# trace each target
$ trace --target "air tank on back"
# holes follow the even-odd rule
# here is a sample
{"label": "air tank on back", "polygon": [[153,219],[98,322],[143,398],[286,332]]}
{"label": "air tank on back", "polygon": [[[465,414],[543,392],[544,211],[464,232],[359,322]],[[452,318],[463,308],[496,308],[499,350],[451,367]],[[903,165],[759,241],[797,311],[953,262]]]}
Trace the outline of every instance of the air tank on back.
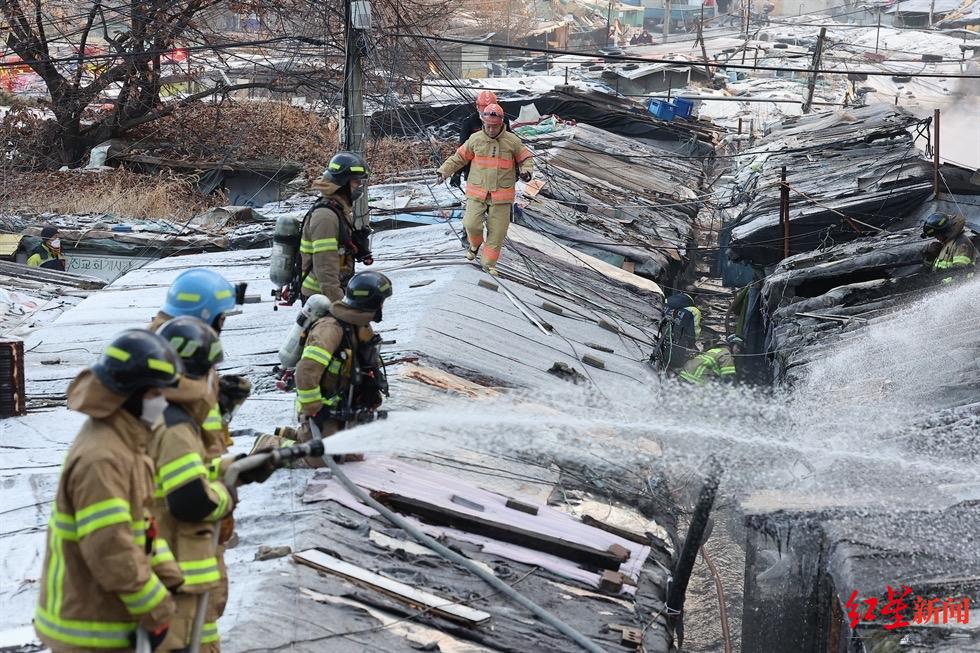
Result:
{"label": "air tank on back", "polygon": [[323,295],[317,294],[309,297],[297,317],[278,353],[283,369],[291,369],[295,367],[301,357],[306,338],[306,332],[316,320],[328,314],[331,303],[329,299]]}
{"label": "air tank on back", "polygon": [[270,261],[270,279],[277,289],[290,284],[294,271],[294,262],[300,244],[301,228],[301,221],[293,216],[283,215],[277,219],[273,236],[273,243]]}

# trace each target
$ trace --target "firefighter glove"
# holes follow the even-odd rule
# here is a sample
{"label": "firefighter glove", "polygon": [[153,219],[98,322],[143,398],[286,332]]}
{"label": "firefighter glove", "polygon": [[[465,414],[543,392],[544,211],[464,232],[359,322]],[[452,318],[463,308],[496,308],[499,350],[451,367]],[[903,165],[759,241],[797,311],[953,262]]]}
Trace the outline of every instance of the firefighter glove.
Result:
{"label": "firefighter glove", "polygon": [[[238,484],[243,485],[251,483],[263,483],[275,472],[277,468],[270,456],[262,465],[256,468],[244,471],[239,476]],[[255,451],[250,455],[266,455],[271,453],[275,448],[268,446]]]}
{"label": "firefighter glove", "polygon": [[457,188],[461,188],[461,174],[462,173],[458,172],[452,176],[450,182],[451,185]]}

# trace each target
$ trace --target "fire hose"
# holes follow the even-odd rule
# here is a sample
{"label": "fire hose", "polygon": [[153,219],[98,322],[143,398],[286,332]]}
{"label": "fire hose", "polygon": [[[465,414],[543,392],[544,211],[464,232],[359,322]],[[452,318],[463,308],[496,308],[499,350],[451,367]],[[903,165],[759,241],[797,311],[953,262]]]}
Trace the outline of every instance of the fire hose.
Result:
{"label": "fire hose", "polygon": [[[569,638],[585,650],[594,653],[604,653],[603,649],[582,634],[518,592],[491,572],[484,569],[465,557],[451,550],[423,532],[401,516],[386,507],[371,497],[347,477],[330,455],[325,455],[323,460],[332,473],[349,492],[363,503],[373,508],[392,524],[403,530],[421,544],[429,548],[444,558],[463,567],[483,580],[496,590],[531,612],[538,618]],[[320,431],[311,420],[310,425],[316,442],[320,442]],[[322,441],[320,445],[322,452]]]}

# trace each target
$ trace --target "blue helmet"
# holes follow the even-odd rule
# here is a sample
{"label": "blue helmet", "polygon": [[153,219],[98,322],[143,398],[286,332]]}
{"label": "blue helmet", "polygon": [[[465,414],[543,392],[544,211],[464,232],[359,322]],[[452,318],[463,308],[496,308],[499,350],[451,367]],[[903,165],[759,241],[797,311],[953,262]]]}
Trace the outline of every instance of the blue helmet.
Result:
{"label": "blue helmet", "polygon": [[215,321],[220,315],[236,307],[236,292],[232,284],[219,274],[207,268],[195,268],[181,272],[170,287],[162,311],[171,317],[192,316],[202,320],[209,325],[213,325]]}

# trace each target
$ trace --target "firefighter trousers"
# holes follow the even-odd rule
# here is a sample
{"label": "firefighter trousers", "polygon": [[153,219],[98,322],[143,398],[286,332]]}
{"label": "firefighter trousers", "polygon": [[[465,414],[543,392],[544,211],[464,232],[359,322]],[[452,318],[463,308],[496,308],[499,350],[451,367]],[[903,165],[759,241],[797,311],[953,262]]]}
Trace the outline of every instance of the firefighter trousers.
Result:
{"label": "firefighter trousers", "polygon": [[[467,234],[471,249],[479,249],[480,245],[485,243],[481,256],[481,262],[484,266],[495,264],[499,257],[510,224],[512,207],[512,203],[500,204],[492,204],[488,201],[469,197],[467,201],[463,219],[463,226]],[[484,240],[484,218],[486,222],[486,237]]]}

